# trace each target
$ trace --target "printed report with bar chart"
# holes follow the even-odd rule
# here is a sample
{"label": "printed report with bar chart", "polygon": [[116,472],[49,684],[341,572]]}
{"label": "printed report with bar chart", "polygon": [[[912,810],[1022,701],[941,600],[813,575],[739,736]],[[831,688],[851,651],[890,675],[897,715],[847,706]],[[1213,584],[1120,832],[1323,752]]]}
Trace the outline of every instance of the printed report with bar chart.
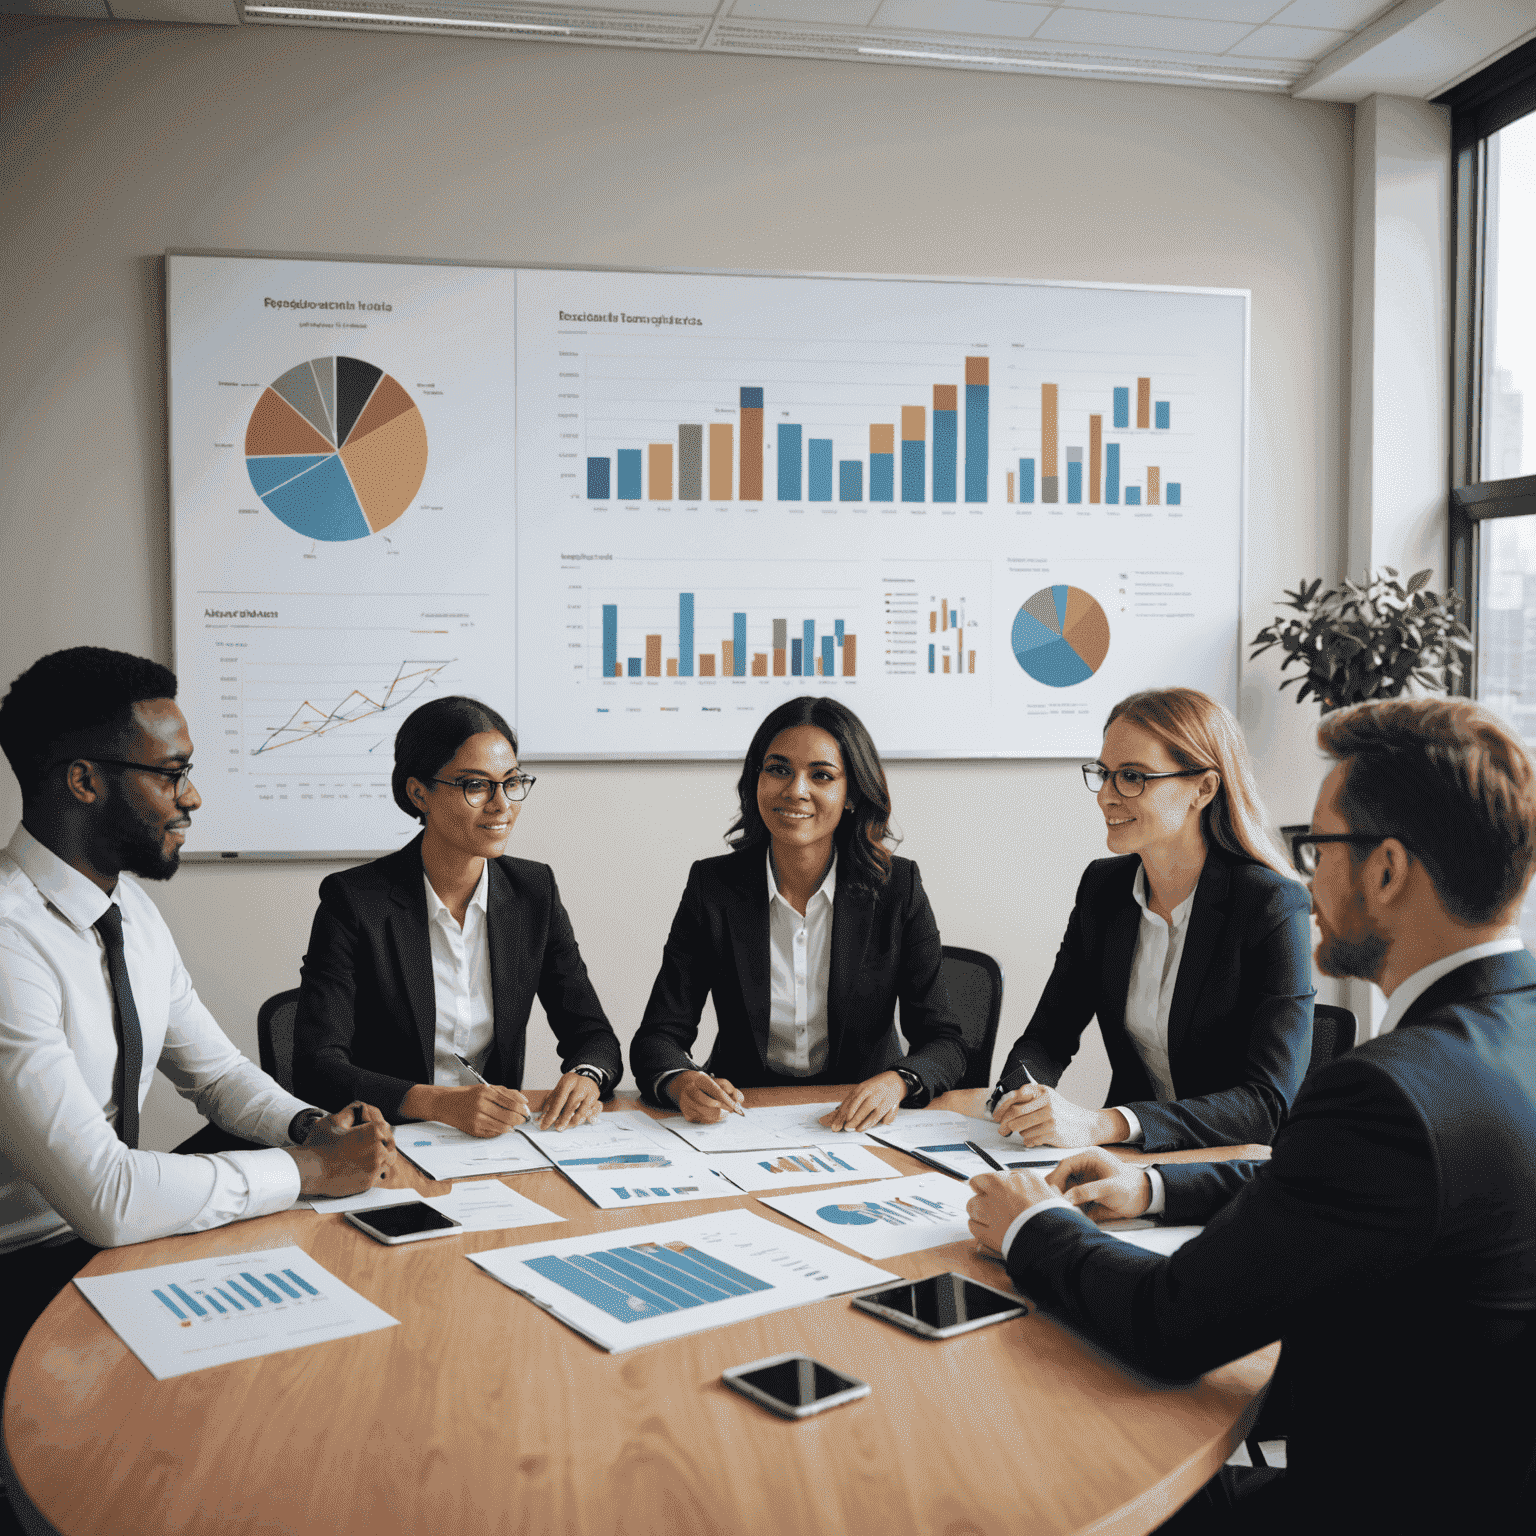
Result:
{"label": "printed report with bar chart", "polygon": [[387,788],[390,751],[400,720],[426,699],[457,691],[486,699],[515,723],[531,755],[547,759],[737,758],[765,710],[797,693],[830,694],[857,709],[887,757],[1091,756],[1109,704],[1137,688],[1179,681],[1235,702],[1248,367],[1248,294],[1066,283],[507,268],[171,255],[167,260],[175,658],[209,796],[189,838],[188,856],[380,851],[413,834]]}

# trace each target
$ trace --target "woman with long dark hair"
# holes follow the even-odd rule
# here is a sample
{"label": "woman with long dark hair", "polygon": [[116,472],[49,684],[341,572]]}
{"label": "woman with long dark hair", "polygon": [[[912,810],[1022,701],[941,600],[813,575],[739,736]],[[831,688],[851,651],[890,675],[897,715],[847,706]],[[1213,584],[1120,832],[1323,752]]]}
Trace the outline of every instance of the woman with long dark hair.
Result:
{"label": "woman with long dark hair", "polygon": [[[788,701],[768,714],[750,743],[738,785],[740,814],[728,834],[733,852],[693,864],[641,1025],[631,1044],[631,1064],[643,1097],[705,1124],[740,1106],[742,1087],[855,1083],[828,1120],[833,1129],[861,1129],[890,1120],[899,1106],[924,1104],[956,1082],[965,1068],[961,1034],[941,978],[942,942],[915,864],[889,852],[891,803],[878,752],[857,715],[833,698],[805,696]],[[690,1057],[705,999],[712,996],[719,1029],[709,1060],[702,1068]],[[907,1049],[894,1027],[897,1005]]]}
{"label": "woman with long dark hair", "polygon": [[422,823],[422,833],[398,852],[323,880],[302,977],[295,1031],[295,1086],[316,1105],[338,1106],[357,1098],[379,1107],[389,1120],[436,1120],[485,1138],[523,1124],[534,1114],[522,1092],[526,1028],[533,999],[539,997],[560,1047],[563,1074],[542,1105],[541,1125],[561,1130],[595,1116],[622,1076],[622,1053],[591,984],[549,866],[503,855],[534,778],[518,767],[516,734],[498,712],[468,697],[437,698],[412,712],[397,732],[391,789],[401,810]]}
{"label": "woman with long dark hair", "polygon": [[[1193,688],[1166,688],[1138,693],[1118,702],[1108,717],[1099,760],[1081,769],[1105,822],[1110,857],[1087,866],[1051,976],[988,1104],[1005,1133],[1017,1133],[1026,1145],[1074,1146],[1129,1142],[1148,1151],[1270,1142],[1294,1098],[1309,1060],[1313,1004],[1308,893],[1266,825],[1240,727],[1224,706]],[[1106,1108],[1078,1106],[1055,1089],[1092,1018],[1097,1017],[1113,1071]]]}

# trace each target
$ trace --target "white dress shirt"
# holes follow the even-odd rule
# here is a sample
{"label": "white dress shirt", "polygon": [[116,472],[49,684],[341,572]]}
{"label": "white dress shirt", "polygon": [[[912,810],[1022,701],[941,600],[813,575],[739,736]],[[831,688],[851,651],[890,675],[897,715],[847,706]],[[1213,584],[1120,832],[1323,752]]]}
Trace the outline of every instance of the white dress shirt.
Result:
{"label": "white dress shirt", "polygon": [[469,1086],[476,1080],[455,1057],[465,1057],[477,1073],[482,1073],[494,1038],[493,999],[487,927],[489,865],[487,861],[467,908],[462,928],[436,893],[424,871],[436,1014],[433,1084],[452,1087]]}
{"label": "white dress shirt", "polygon": [[[111,898],[19,826],[0,858],[0,1254],[74,1233],[95,1246],[113,1246],[210,1228],[288,1208],[301,1192],[298,1165],[282,1148],[293,1117],[308,1107],[238,1053],[198,998],[159,910],[132,876],[121,875]],[[92,925],[114,902],[122,912],[125,959],[143,1039],[143,1069],[135,1090],[141,1107],[156,1066],[204,1116],[240,1138],[269,1144],[270,1150],[182,1156],[127,1148],[115,1132],[120,1110],[113,1093],[118,1050],[104,943]]]}
{"label": "white dress shirt", "polygon": [[805,914],[798,913],[777,888],[770,849],[765,861],[769,906],[769,951],[771,984],[767,1065],[785,1076],[808,1077],[825,1068],[829,1046],[827,1007],[837,860],[835,849],[823,881],[808,901]]}

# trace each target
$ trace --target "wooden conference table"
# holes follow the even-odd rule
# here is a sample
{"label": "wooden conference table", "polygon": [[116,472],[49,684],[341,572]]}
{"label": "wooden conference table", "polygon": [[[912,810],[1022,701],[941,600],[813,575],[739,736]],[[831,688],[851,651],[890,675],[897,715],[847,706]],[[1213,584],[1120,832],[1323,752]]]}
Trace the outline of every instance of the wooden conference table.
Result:
{"label": "wooden conference table", "polygon": [[[1273,1366],[1275,1345],[1177,1389],[1136,1380],[1040,1313],[943,1342],[922,1340],[833,1299],[616,1356],[603,1352],[462,1258],[464,1253],[557,1236],[551,1227],[480,1233],[399,1248],[380,1246],[343,1220],[304,1209],[102,1253],[83,1272],[96,1275],[295,1243],[403,1326],[156,1382],[71,1284],[35,1324],[15,1362],[4,1404],[4,1439],[14,1478],[32,1508],[64,1536],[244,1536],[387,1536],[391,1533],[729,1533],[966,1533],[1147,1533],[1215,1473],[1242,1438]],[[721,1384],[723,1367],[801,1349],[872,1383],[871,1396],[801,1423],[778,1419]],[[671,1210],[599,1211],[555,1171],[507,1176],[512,1187],[569,1219],[558,1236],[617,1229],[738,1204],[804,1232],[748,1195]],[[879,1262],[909,1279],[953,1268],[1007,1289],[1007,1276],[968,1241]],[[839,1089],[748,1091],[748,1104],[816,1102]],[[390,1182],[445,1193],[400,1157]],[[904,1154],[876,1149],[905,1173],[926,1170]],[[1239,1148],[1215,1156],[1266,1155],[1266,1148]],[[642,1107],[622,1093],[610,1108]]]}

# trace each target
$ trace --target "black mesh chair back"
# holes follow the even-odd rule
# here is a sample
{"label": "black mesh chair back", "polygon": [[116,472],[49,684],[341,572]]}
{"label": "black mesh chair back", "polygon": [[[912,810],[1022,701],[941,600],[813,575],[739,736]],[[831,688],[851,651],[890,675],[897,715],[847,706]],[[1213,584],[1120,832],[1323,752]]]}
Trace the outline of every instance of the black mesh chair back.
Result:
{"label": "black mesh chair back", "polygon": [[260,1066],[289,1092],[293,1092],[293,1062],[295,1023],[299,990],[293,989],[270,996],[260,1007],[257,1020]]}
{"label": "black mesh chair back", "polygon": [[1306,1076],[1340,1057],[1357,1043],[1357,1021],[1352,1011],[1342,1006],[1326,1004],[1315,1004],[1314,1012],[1312,1049]]}
{"label": "black mesh chair back", "polygon": [[961,1022],[966,1056],[965,1073],[957,1088],[990,1087],[992,1060],[1002,1005],[1004,981],[1002,969],[994,958],[983,952],[946,945],[943,949],[942,972],[952,1008]]}

